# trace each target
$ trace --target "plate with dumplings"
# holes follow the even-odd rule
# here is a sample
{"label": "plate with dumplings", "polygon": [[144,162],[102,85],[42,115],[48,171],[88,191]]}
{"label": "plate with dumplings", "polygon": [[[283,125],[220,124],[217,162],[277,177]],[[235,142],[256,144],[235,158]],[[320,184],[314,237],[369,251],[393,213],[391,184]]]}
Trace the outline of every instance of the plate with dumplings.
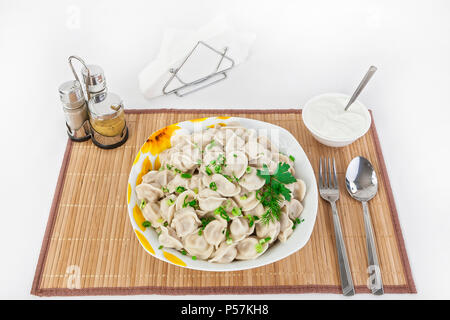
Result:
{"label": "plate with dumplings", "polygon": [[282,259],[301,249],[309,240],[316,220],[318,197],[314,172],[306,155],[298,141],[285,129],[269,123],[251,119],[235,117],[210,117],[186,121],[170,125],[155,132],[146,140],[135,157],[128,181],[127,199],[130,221],[138,239],[144,250],[159,259],[180,266],[198,270],[213,271],[235,271],[259,267]]}

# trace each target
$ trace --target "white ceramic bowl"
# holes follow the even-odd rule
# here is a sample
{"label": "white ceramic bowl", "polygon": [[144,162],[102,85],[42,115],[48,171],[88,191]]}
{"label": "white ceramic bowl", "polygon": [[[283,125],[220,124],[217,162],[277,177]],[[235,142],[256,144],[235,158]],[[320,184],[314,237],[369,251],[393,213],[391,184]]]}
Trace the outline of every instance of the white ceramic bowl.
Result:
{"label": "white ceramic bowl", "polygon": [[[365,125],[364,130],[356,135],[350,139],[338,139],[322,135],[321,133],[313,129],[304,116],[302,117],[304,123],[306,127],[317,141],[327,146],[334,147],[341,147],[346,146],[352,143],[366,134],[369,129],[371,125],[371,116],[368,110],[360,101],[357,100],[353,103],[360,105],[365,112],[367,122]],[[312,103],[324,98],[331,98],[335,97],[340,98],[350,99],[350,96],[344,94],[336,93],[326,93],[314,97],[307,101],[303,108],[303,116],[307,112],[308,108],[312,105]]]}
{"label": "white ceramic bowl", "polygon": [[[301,146],[291,133],[284,129],[275,125],[260,121],[250,119],[234,117],[211,117],[181,122],[164,128],[152,134],[144,144],[135,158],[128,180],[128,192],[127,196],[129,217],[133,228],[141,244],[146,251],[157,258],[173,264],[197,270],[216,271],[233,271],[254,268],[278,261],[292,254],[302,248],[308,241],[313,230],[316,218],[318,203],[318,195],[315,177],[311,164]],[[225,125],[229,122],[237,122],[249,129],[254,129],[263,134],[260,130],[267,132],[269,137],[273,137],[272,133],[278,136],[278,147],[280,151],[295,157],[295,165],[296,177],[302,179],[306,185],[306,195],[302,203],[304,207],[301,217],[304,221],[297,227],[285,243],[278,242],[272,246],[262,255],[255,260],[241,261],[236,261],[226,264],[220,264],[199,260],[194,260],[173,249],[165,248],[161,250],[156,231],[152,228],[142,228],[142,213],[138,209],[135,188],[138,181],[150,168],[157,169],[159,161],[158,154],[170,146],[170,136],[182,133],[190,133],[200,128],[204,129],[218,123]],[[276,140],[271,142],[276,144]]]}

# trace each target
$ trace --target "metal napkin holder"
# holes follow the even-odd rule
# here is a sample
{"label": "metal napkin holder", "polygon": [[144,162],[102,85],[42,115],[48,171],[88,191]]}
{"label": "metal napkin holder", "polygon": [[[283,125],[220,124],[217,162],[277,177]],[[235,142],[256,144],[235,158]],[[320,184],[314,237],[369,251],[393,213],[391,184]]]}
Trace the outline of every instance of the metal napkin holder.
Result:
{"label": "metal napkin holder", "polygon": [[[226,55],[229,48],[225,47],[222,52],[214,48],[202,41],[199,41],[193,48],[182,62],[178,68],[173,68],[169,69],[171,76],[168,80],[164,86],[162,90],[163,94],[166,95],[174,93],[179,97],[182,97],[189,94],[205,88],[217,83],[227,78],[227,71],[233,68],[235,64],[234,60]],[[186,63],[200,45],[201,45],[211,50],[219,55],[219,61],[213,72],[205,76],[193,81],[189,82],[184,81],[180,78],[178,74],[180,70]],[[182,85],[174,89],[168,91],[167,88],[174,79],[178,80]],[[224,60],[228,60],[231,64],[230,66],[222,70],[219,70]],[[182,91],[201,84],[204,83],[207,83],[192,90]],[[213,78],[218,78],[211,82],[207,81]]]}

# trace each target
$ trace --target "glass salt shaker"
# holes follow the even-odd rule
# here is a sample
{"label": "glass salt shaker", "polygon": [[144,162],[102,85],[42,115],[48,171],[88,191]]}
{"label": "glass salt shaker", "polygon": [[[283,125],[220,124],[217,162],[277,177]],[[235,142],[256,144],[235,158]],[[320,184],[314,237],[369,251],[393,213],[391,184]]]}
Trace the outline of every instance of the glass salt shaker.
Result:
{"label": "glass salt shaker", "polygon": [[63,82],[59,88],[60,99],[62,103],[66,121],[67,133],[70,139],[74,141],[87,141],[90,137],[88,108],[80,82],[76,80]]}
{"label": "glass salt shaker", "polygon": [[126,123],[123,102],[121,98],[116,94],[108,91],[106,85],[103,69],[96,65],[88,65],[82,69],[83,78],[88,92],[89,101],[88,106],[91,130],[91,137],[94,144],[101,148],[110,149],[118,147],[125,143],[128,138],[128,130]]}

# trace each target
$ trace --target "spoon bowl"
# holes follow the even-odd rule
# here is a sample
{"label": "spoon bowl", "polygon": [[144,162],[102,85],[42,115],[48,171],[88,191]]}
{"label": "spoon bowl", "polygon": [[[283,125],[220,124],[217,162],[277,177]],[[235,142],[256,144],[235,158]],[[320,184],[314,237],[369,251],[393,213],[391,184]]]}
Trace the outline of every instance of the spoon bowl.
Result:
{"label": "spoon bowl", "polygon": [[378,261],[375,239],[368,205],[368,201],[376,195],[378,187],[378,183],[376,173],[370,161],[363,157],[356,157],[349,163],[346,173],[346,187],[351,197],[362,202],[364,223],[366,236],[368,267],[369,278],[368,285],[373,294],[378,295],[382,295],[384,292],[380,269]]}
{"label": "spoon bowl", "polygon": [[348,191],[352,197],[359,201],[368,201],[373,198],[376,194],[378,189],[378,182],[376,174],[374,169],[372,165],[366,158],[362,157],[357,157],[352,160],[348,166],[346,173],[346,186]]}

